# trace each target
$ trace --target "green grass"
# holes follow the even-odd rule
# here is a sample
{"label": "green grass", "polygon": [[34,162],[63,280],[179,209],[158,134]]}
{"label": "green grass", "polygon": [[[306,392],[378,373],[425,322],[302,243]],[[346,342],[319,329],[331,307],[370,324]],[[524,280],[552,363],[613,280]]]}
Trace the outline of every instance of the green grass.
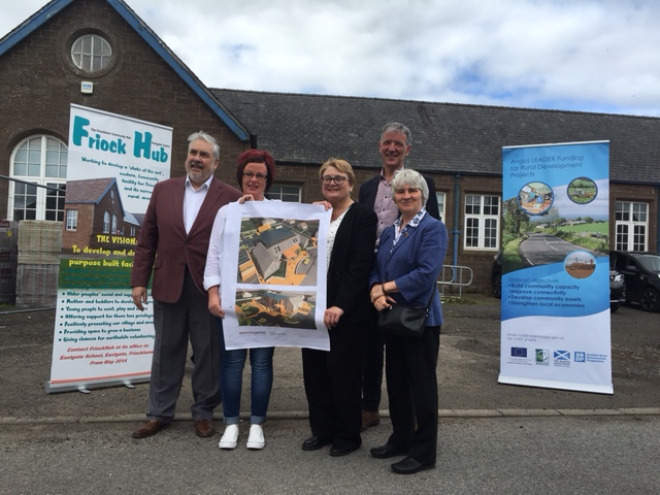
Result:
{"label": "green grass", "polygon": [[605,236],[609,236],[609,224],[606,222],[600,222],[596,223],[582,224],[576,225],[556,227],[558,231],[574,233],[588,232],[589,233],[597,233]]}
{"label": "green grass", "polygon": [[507,273],[524,268],[525,266],[519,253],[519,247],[523,239],[517,238],[505,244],[502,256],[503,270]]}
{"label": "green grass", "polygon": [[[59,279],[59,289],[66,289],[73,288],[82,289],[125,289],[130,287],[130,276],[133,259],[132,257],[115,258],[83,259],[76,257],[74,258],[62,258],[60,262]],[[84,266],[80,264],[82,262],[93,263],[93,266]]]}

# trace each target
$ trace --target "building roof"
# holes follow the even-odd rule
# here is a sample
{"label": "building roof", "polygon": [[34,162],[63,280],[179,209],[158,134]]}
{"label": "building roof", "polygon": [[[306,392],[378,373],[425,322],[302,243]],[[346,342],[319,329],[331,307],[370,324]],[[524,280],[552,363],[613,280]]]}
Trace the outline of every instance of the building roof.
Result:
{"label": "building roof", "polygon": [[[66,184],[65,204],[98,204],[113,186],[117,190],[115,177],[104,178],[79,180],[69,180]],[[123,208],[120,195],[117,194],[120,207],[123,213]]]}
{"label": "building roof", "polygon": [[[240,140],[245,141],[250,140],[250,133],[247,128],[228,111],[215,97],[212,93],[194,74],[167,46],[145,22],[122,0],[105,0],[174,71]],[[0,57],[21,41],[72,3],[80,0],[53,0],[38,11],[0,40]],[[81,1],[79,7],[84,8]]]}
{"label": "building roof", "polygon": [[272,248],[272,247],[296,236],[296,232],[293,231],[287,228],[280,228],[278,229],[270,229],[266,230],[259,234],[258,239],[256,239],[256,242],[261,243],[268,249]]}
{"label": "building roof", "polygon": [[211,89],[217,98],[256,135],[257,147],[269,150],[280,164],[319,164],[331,157],[345,158],[354,166],[375,169],[382,167],[377,147],[382,126],[389,121],[402,122],[412,130],[412,152],[406,160],[406,166],[428,172],[472,174],[501,176],[501,150],[504,146],[610,140],[611,179],[619,182],[660,184],[660,118],[581,112],[531,109],[400,100],[259,92],[223,89]]}

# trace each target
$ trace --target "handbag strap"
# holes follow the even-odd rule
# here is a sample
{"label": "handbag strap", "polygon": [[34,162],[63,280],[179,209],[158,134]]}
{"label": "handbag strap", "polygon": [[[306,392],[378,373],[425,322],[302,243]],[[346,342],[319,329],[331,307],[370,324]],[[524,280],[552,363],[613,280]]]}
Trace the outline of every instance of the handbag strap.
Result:
{"label": "handbag strap", "polygon": [[430,312],[430,307],[432,303],[434,295],[435,295],[437,288],[437,284],[436,282],[432,288],[431,295],[429,301],[427,305],[426,313],[428,314],[429,310]]}

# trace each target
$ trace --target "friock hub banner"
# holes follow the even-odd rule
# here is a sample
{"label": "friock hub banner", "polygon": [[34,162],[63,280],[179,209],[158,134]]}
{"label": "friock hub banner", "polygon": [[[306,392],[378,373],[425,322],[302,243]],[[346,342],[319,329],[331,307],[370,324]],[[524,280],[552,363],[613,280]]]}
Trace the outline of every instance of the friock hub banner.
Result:
{"label": "friock hub banner", "polygon": [[51,373],[51,380],[46,385],[46,392],[51,393],[149,381],[154,339],[152,307],[141,313],[132,303],[129,283],[133,254],[143,215],[147,208],[154,184],[170,176],[172,128],[71,104],[65,210]]}

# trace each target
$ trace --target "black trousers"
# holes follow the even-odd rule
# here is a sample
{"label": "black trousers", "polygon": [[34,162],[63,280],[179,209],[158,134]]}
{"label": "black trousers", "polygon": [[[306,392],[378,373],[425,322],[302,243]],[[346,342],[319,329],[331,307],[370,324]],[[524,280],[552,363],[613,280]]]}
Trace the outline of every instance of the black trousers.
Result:
{"label": "black trousers", "polygon": [[[393,430],[388,443],[402,449],[408,449],[408,455],[425,464],[435,463],[436,459],[438,424],[438,397],[436,369],[440,342],[440,326],[427,327],[422,338],[418,339],[386,335],[386,373],[390,412]],[[417,429],[415,429],[415,420],[417,420]]]}
{"label": "black trousers", "polygon": [[331,348],[330,352],[308,349],[302,349],[303,373],[304,383],[309,409],[309,417],[312,434],[325,439],[333,439],[335,444],[348,444],[354,447],[361,446],[361,373],[365,325],[340,325],[329,331]]}
{"label": "black trousers", "polygon": [[367,331],[362,371],[362,410],[374,412],[379,410],[381,395],[383,375],[384,355],[384,335],[377,325],[377,318],[378,312],[372,307],[370,313],[370,319],[367,327]]}

